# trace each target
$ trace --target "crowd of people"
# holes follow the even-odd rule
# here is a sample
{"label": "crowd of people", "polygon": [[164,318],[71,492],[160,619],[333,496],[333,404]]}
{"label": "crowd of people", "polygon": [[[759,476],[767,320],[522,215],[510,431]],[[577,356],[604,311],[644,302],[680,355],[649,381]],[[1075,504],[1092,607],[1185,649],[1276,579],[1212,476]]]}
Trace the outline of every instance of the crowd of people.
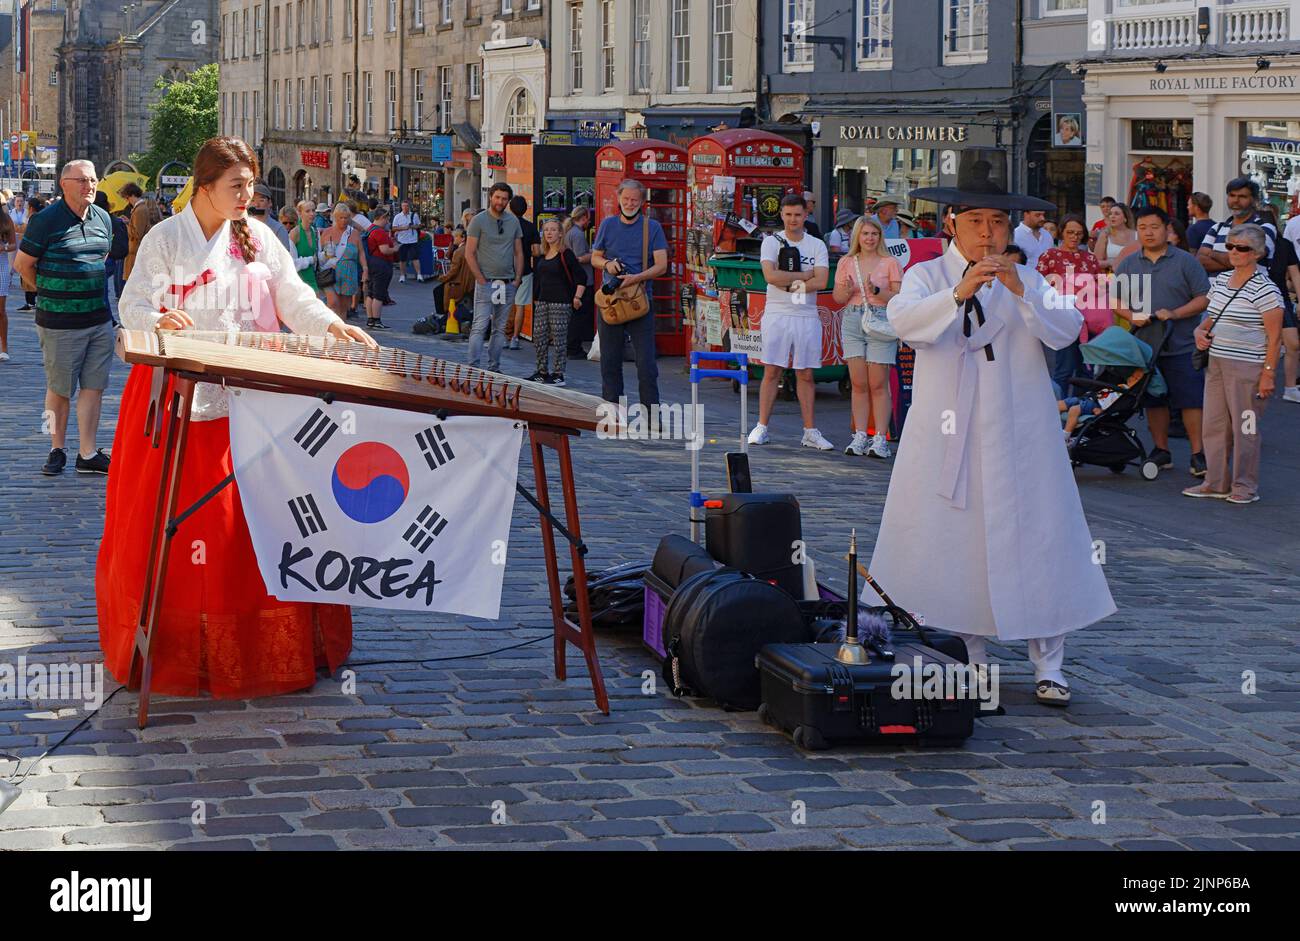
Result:
{"label": "crowd of people", "polygon": [[[902,341],[916,350],[914,407],[937,414],[956,401],[954,431],[919,425],[897,459],[873,564],[907,598],[933,590],[924,568],[934,540],[912,538],[920,530],[942,535],[959,550],[950,566],[951,597],[930,600],[936,619],[969,625],[972,659],[983,662],[982,636],[1029,640],[1039,701],[1065,705],[1064,635],[1115,610],[1099,567],[1089,564],[1090,541],[1069,471],[1051,415],[1075,434],[1108,405],[1108,396],[1071,395],[1071,379],[1088,375],[1083,346],[1118,326],[1142,341],[1163,381],[1144,403],[1156,467],[1173,467],[1170,438],[1185,433],[1190,446],[1188,496],[1248,505],[1259,499],[1261,411],[1275,394],[1282,351],[1286,350],[1283,400],[1300,403],[1296,372],[1300,346],[1293,293],[1300,295],[1299,220],[1280,233],[1254,180],[1241,177],[1226,184],[1227,218],[1214,223],[1209,195],[1191,195],[1186,228],[1159,207],[1130,208],[1111,199],[1097,228],[1072,215],[1054,222],[1044,201],[978,185],[916,191],[914,198],[944,205],[945,251],[904,274],[886,242],[917,231],[897,203],[881,198],[866,215],[841,214],[825,240],[811,223],[812,194],[791,193],[780,200],[781,227],[760,242],[766,304],[760,330],[764,371],[752,444],[765,445],[784,371],[794,369],[806,448],[834,449],[816,424],[813,370],[822,364],[822,329],[815,295],[828,290],[843,308],[842,339],[852,390],[851,455],[889,458],[890,376]],[[396,212],[356,197],[275,208],[252,151],[237,138],[213,138],[197,154],[191,202],[173,216],[136,186],[122,189],[126,209],[110,213],[91,162],[73,159],[61,171],[58,197],[43,207],[20,195],[0,194],[0,289],[17,272],[29,294],[42,352],[52,447],[42,472],[59,475],[69,462],[64,440],[73,397],[78,414],[77,473],[109,474],[105,536],[97,567],[101,639],[112,674],[125,678],[138,618],[148,517],[138,512],[159,486],[162,453],[138,433],[149,401],[149,372],[136,366],[123,393],[113,460],[96,443],[99,413],[110,370],[115,321],[138,330],[239,329],[240,313],[224,300],[187,292],[207,274],[232,283],[264,268],[279,329],[377,346],[373,336],[350,320],[365,311],[367,330],[381,330],[393,278],[430,282],[436,315],[455,301],[468,331],[467,362],[499,371],[505,345],[518,346],[525,307],[533,307],[534,382],[564,385],[567,361],[590,339],[600,346],[601,397],[616,404],[624,396],[624,346],[631,345],[641,405],[660,403],[654,328],[645,289],[670,268],[667,233],[646,211],[646,187],[628,179],[617,188],[617,212],[602,220],[590,242],[588,210],[533,225],[527,202],[502,182],[492,186],[483,210],[466,210],[451,231],[403,202]],[[217,566],[175,574],[159,624],[189,645],[154,663],[156,692],[264,696],[311,684],[317,666],[334,668],[347,657],[352,629],[346,608],[281,603],[262,590],[235,486],[196,513],[192,525],[224,549]],[[204,468],[183,483],[186,506],[230,472],[227,404],[220,388],[204,385],[194,395],[190,467]],[[451,236],[453,251],[445,271],[426,271],[418,249],[423,232]],[[1052,571],[1087,573],[1089,606],[1058,592]],[[160,303],[151,277],[161,271],[182,281]],[[0,290],[0,364],[8,359],[4,290]],[[1058,389],[1055,407],[1048,397],[1044,355]],[[968,597],[974,585],[989,585],[987,597]],[[989,570],[993,551],[1012,562]]]}
{"label": "crowd of people", "polygon": [[[1216,223],[1213,197],[1197,191],[1186,202],[1187,226],[1158,207],[1132,208],[1108,196],[1100,202],[1101,218],[1090,230],[1081,216],[1025,210],[1006,250],[1073,300],[1084,321],[1078,340],[1045,354],[1069,434],[1101,406],[1071,388],[1071,379],[1090,375],[1079,348],[1114,324],[1131,331],[1152,350],[1164,390],[1143,403],[1157,468],[1172,467],[1170,436],[1187,437],[1190,474],[1205,481],[1186,494],[1251,503],[1258,499],[1259,434],[1243,434],[1233,417],[1249,405],[1257,415],[1276,391],[1276,372],[1282,368],[1281,399],[1300,404],[1300,338],[1293,295],[1300,296],[1300,214],[1282,232],[1256,181],[1244,176],[1225,186],[1228,217]],[[263,222],[290,255],[299,279],[345,324],[364,312],[366,330],[383,330],[392,281],[432,282],[432,317],[447,319],[452,301],[468,338],[467,362],[499,372],[503,348],[519,348],[526,307],[533,307],[534,382],[564,385],[567,360],[585,355],[584,342],[600,345],[602,398],[615,403],[624,395],[623,348],[631,346],[641,403],[659,403],[653,317],[613,319],[596,314],[598,298],[639,291],[669,268],[664,228],[644,212],[645,187],[630,179],[618,189],[619,213],[603,220],[591,241],[588,209],[534,225],[526,200],[504,183],[493,184],[483,210],[466,209],[452,229],[435,216],[425,221],[407,200],[392,213],[372,196],[348,191],[337,203],[302,201],[275,211],[269,186],[255,180],[246,216]],[[891,197],[875,199],[866,214],[841,212],[824,240],[812,220],[816,197],[807,191],[781,201],[782,229],[763,238],[760,254],[767,294],[761,329],[763,378],[751,444],[764,445],[785,369],[793,369],[804,431],[800,444],[823,451],[834,447],[816,426],[813,370],[821,364],[820,322],[810,297],[828,289],[842,308],[842,341],[851,386],[852,436],[845,454],[890,458],[891,375],[900,345],[887,310],[902,286],[902,272],[885,243],[929,231]],[[78,472],[106,474],[110,457],[96,446],[98,402],[107,380],[114,318],[109,289],[120,298],[146,234],[171,213],[132,182],[121,190],[125,208],[112,214],[90,163],[72,160],[59,181],[61,195],[47,206],[40,198],[0,192],[0,364],[9,359],[6,301],[12,271],[21,275],[27,296],[19,311],[35,311],[48,383],[46,409],[53,415],[51,452],[43,471],[57,475],[67,463],[64,436],[73,391],[80,387]],[[449,259],[427,272],[418,251],[424,234],[451,237]],[[41,267],[82,283],[55,290]],[[1205,368],[1193,366],[1194,350],[1209,354]],[[831,255],[839,257],[833,281],[829,275]]]}
{"label": "crowd of people", "polygon": [[[1263,203],[1258,182],[1243,176],[1225,184],[1228,217],[1216,223],[1211,216],[1214,200],[1207,193],[1192,193],[1187,202],[1187,226],[1156,205],[1133,209],[1109,197],[1101,201],[1102,219],[1089,233],[1079,216],[1062,218],[1059,241],[1041,234],[1046,224],[1041,213],[1028,213],[1014,232],[1016,246],[1033,266],[1064,293],[1073,295],[1085,322],[1078,341],[1049,355],[1061,411],[1068,416],[1075,406],[1100,412],[1099,403],[1071,394],[1070,379],[1088,375],[1078,348],[1113,325],[1123,326],[1149,346],[1164,389],[1159,395],[1148,394],[1143,404],[1153,448],[1149,457],[1161,471],[1174,465],[1169,440],[1174,433],[1189,439],[1189,474],[1204,481],[1182,491],[1189,497],[1216,498],[1239,504],[1258,501],[1260,438],[1257,419],[1276,392],[1279,362],[1283,367],[1282,401],[1299,403],[1300,338],[1294,296],[1300,296],[1300,270],[1295,243],[1300,237],[1300,215],[1280,238],[1275,212]],[[1198,363],[1195,351],[1209,355]]]}

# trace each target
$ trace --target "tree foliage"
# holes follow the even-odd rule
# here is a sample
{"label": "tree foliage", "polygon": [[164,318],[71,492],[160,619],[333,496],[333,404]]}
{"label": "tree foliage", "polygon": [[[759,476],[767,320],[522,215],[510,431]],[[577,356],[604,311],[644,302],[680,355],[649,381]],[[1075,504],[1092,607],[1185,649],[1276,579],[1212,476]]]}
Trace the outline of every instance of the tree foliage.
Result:
{"label": "tree foliage", "polygon": [[198,150],[204,142],[218,133],[218,64],[209,64],[199,68],[182,81],[169,81],[161,76],[155,84],[155,89],[163,94],[151,109],[150,148],[146,153],[133,155],[131,159],[141,173],[153,178],[166,163],[176,160],[192,165]]}

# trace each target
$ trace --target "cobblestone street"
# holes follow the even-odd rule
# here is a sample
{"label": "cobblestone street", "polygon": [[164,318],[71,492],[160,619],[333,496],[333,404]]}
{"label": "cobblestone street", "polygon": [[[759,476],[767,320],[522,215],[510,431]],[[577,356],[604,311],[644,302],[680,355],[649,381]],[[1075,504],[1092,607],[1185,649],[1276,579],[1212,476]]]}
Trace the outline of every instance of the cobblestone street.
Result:
{"label": "cobblestone street", "polygon": [[[1037,705],[1024,644],[990,645],[1001,661],[1003,715],[983,717],[962,749],[843,748],[808,755],[752,714],[673,697],[661,681],[645,695],[643,672],[659,670],[634,633],[599,635],[612,715],[596,711],[582,662],[571,648],[567,683],[552,677],[549,612],[538,518],[522,499],[516,502],[500,622],[477,622],[356,608],[352,661],[456,658],[530,641],[537,643],[487,658],[356,668],[356,695],[344,695],[338,677],[321,679],[310,692],[254,701],[154,699],[149,728],[135,728],[136,696],[123,690],[84,728],[25,778],[19,800],[0,816],[0,848],[336,849],[379,848],[714,849],[733,848],[1300,849],[1300,587],[1296,579],[1300,519],[1300,408],[1274,399],[1265,415],[1262,501],[1252,507],[1186,499],[1188,443],[1174,440],[1175,466],[1154,483],[1092,467],[1076,470],[1094,538],[1105,542],[1105,567],[1119,613],[1069,638],[1066,665],[1075,699],[1067,711]],[[99,662],[93,573],[103,523],[105,479],[39,474],[50,444],[40,432],[44,381],[34,325],[16,290],[9,300],[11,360],[0,368],[0,662]],[[817,424],[838,449],[824,453],[799,448],[796,404],[778,402],[772,444],[751,454],[755,490],[793,492],[802,504],[804,535],[822,581],[844,588],[842,555],[854,526],[868,559],[889,480],[890,462],[846,457],[848,403],[822,385]],[[663,533],[686,533],[689,456],[679,442],[613,442],[586,435],[575,442],[578,489],[591,569],[650,558]],[[23,769],[83,717],[82,709],[0,700],[0,751],[21,756]],[[412,335],[409,324],[429,310],[427,285],[396,285],[380,342],[460,361],[464,343]],[[705,490],[726,488],[721,453],[736,448],[738,398],[726,383],[703,386],[708,443],[702,452]],[[683,359],[659,360],[664,402],[690,402]],[[115,361],[98,444],[109,448],[127,367]],[[570,387],[599,394],[598,365],[571,361]],[[502,361],[514,376],[533,372],[532,346]],[[519,481],[533,489],[525,448]],[[935,578],[943,578],[942,546],[935,546]],[[207,821],[194,824],[195,801],[202,801]]]}

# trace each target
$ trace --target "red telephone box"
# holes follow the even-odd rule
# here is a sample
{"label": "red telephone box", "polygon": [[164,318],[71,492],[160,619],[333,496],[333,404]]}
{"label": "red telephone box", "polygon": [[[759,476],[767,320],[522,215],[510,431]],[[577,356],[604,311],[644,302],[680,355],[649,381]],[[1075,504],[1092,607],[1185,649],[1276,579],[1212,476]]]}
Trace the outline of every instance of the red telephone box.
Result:
{"label": "red telephone box", "polygon": [[647,215],[662,224],[668,245],[669,271],[651,283],[651,314],[655,319],[656,348],[660,355],[684,355],[687,349],[687,336],[679,300],[684,273],[686,214],[686,154],[683,148],[661,140],[636,139],[615,142],[600,148],[596,155],[596,164],[594,221],[597,227],[605,217],[618,215],[617,187],[624,179],[634,179],[643,183],[648,190]]}
{"label": "red telephone box", "polygon": [[733,129],[696,138],[688,147],[688,188],[690,192],[689,226],[693,232],[688,260],[690,270],[704,272],[708,258],[717,252],[730,253],[738,250],[737,241],[749,238],[759,239],[781,227],[780,201],[787,194],[804,192],[804,153],[802,148],[780,135],[755,129]]}

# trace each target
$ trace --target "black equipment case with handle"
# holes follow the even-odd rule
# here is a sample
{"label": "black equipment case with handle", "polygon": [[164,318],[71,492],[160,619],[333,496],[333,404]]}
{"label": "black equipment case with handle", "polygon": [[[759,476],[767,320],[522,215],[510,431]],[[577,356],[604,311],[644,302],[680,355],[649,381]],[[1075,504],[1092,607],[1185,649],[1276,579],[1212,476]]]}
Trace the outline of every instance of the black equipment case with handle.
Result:
{"label": "black equipment case with handle", "polygon": [[[762,701],[758,714],[766,722],[792,733],[796,745],[807,750],[822,750],[836,744],[889,744],[958,745],[972,734],[976,708],[975,691],[967,688],[967,666],[935,649],[910,641],[893,645],[894,660],[888,661],[874,654],[869,664],[842,664],[835,657],[839,643],[772,644],[764,647],[757,657]],[[914,669],[916,656],[924,665],[955,666],[955,697],[938,699],[921,698],[918,692],[926,674],[913,675],[912,698],[896,698],[893,693],[896,680],[892,672],[897,662]]]}
{"label": "black equipment case with handle", "polygon": [[797,499],[791,494],[732,493],[723,495],[716,500],[721,506],[706,506],[705,543],[709,554],[723,564],[775,583],[797,599],[803,598],[803,565],[794,561],[799,549],[796,544],[802,540],[800,507]]}

